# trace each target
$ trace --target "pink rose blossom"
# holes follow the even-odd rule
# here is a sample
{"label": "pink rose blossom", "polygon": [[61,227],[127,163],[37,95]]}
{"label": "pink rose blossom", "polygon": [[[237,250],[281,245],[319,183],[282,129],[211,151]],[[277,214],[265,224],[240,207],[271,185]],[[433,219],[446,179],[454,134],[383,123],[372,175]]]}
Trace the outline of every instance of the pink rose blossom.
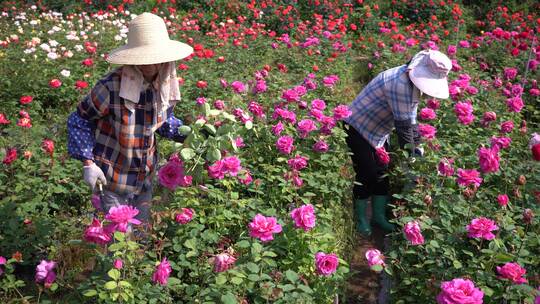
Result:
{"label": "pink rose blossom", "polygon": [[457,52],[457,47],[454,45],[449,45],[447,49],[447,54],[450,56],[454,56]]}
{"label": "pink rose blossom", "polygon": [[406,238],[410,241],[412,245],[419,245],[424,244],[424,238],[421,232],[420,226],[418,222],[416,221],[412,221],[407,223],[404,227],[404,231]]}
{"label": "pink rose blossom", "polygon": [[368,262],[368,267],[372,267],[375,265],[380,265],[384,267],[385,266],[384,257],[380,251],[376,249],[370,249],[366,251],[365,256]]}
{"label": "pink rose blossom", "polygon": [[313,205],[307,204],[293,210],[290,215],[294,221],[295,228],[300,228],[304,230],[304,231],[308,231],[315,227],[316,215],[315,217],[314,209]]}
{"label": "pink rose blossom", "polygon": [[272,133],[277,136],[278,135],[282,134],[281,133],[284,129],[283,123],[282,122],[278,122],[277,124],[272,127]]}
{"label": "pink rose blossom", "polygon": [[300,121],[299,120],[297,127],[297,129],[301,138],[306,138],[310,132],[311,132],[317,129],[317,128],[314,121],[309,119],[304,119]]}
{"label": "pink rose blossom", "polygon": [[282,232],[282,227],[277,223],[277,219],[274,217],[266,217],[258,213],[253,219],[251,223],[249,223],[250,235],[252,237],[260,239],[263,242],[268,242],[274,239],[273,234]]}
{"label": "pink rose blossom", "polygon": [[375,149],[376,155],[379,162],[384,165],[388,165],[390,161],[390,157],[384,147],[380,147]]}
{"label": "pink rose blossom", "polygon": [[236,93],[240,94],[245,92],[246,91],[246,87],[245,84],[239,81],[235,81],[230,84],[230,85],[234,91]]}
{"label": "pink rose blossom", "polygon": [[241,162],[239,158],[235,156],[228,156],[230,157],[225,157],[222,159],[223,165],[223,170],[228,174],[232,176],[237,176],[239,171],[243,168],[240,166]]}
{"label": "pink rose blossom", "polygon": [[325,76],[322,81],[324,86],[331,88],[339,81],[339,77],[336,75],[328,75],[330,76]]}
{"label": "pink rose blossom", "polygon": [[497,198],[497,199],[499,206],[504,207],[508,205],[509,199],[508,195],[504,194],[499,194]]}
{"label": "pink rose blossom", "polygon": [[215,108],[219,110],[223,110],[225,107],[224,101],[222,100],[215,100],[213,104]]}
{"label": "pink rose blossom", "polygon": [[427,103],[428,108],[435,110],[439,109],[440,107],[440,102],[438,100],[434,99],[429,99],[428,98]]}
{"label": "pink rose blossom", "polygon": [[419,134],[424,138],[428,140],[430,140],[434,139],[436,135],[436,131],[437,131],[435,127],[428,124],[419,124],[418,127]]}
{"label": "pink rose blossom", "polygon": [[115,259],[113,263],[113,267],[116,269],[122,269],[123,267],[123,263],[122,259]]}
{"label": "pink rose blossom", "polygon": [[495,112],[489,111],[490,112],[485,112],[483,115],[482,121],[481,122],[483,126],[487,126],[490,122],[495,121],[497,118],[497,116]]}
{"label": "pink rose blossom", "polygon": [[263,107],[258,103],[254,101],[251,101],[248,105],[248,110],[255,116],[259,118],[261,118],[265,117],[265,115]]}
{"label": "pink rose blossom", "polygon": [[175,215],[175,221],[178,223],[182,224],[186,224],[190,222],[193,218],[195,214],[195,211],[191,208],[182,208],[182,212]]}
{"label": "pink rose blossom", "polygon": [[330,254],[326,254],[322,252],[318,252],[315,256],[315,260],[316,272],[320,275],[325,276],[329,276],[335,272],[339,263],[338,256],[332,253]]}
{"label": "pink rose blossom", "polygon": [[139,213],[138,209],[132,206],[126,205],[118,205],[120,206],[115,206],[111,208],[105,218],[110,221],[114,223],[116,230],[125,233],[127,229],[129,223],[136,225],[142,224],[140,223],[142,222],[134,218]]}
{"label": "pink rose blossom", "polygon": [[519,97],[513,97],[508,99],[507,98],[506,104],[507,102],[508,111],[511,112],[519,113],[522,109],[524,106],[523,100]]}
{"label": "pink rose blossom", "polygon": [[110,233],[103,227],[102,222],[100,222],[97,218],[93,218],[92,223],[89,227],[86,228],[83,238],[87,241],[89,242],[98,244],[103,245],[108,243],[112,240],[111,233]]}
{"label": "pink rose blossom", "polygon": [[511,138],[507,137],[500,137],[492,136],[491,140],[490,142],[492,147],[496,147],[500,149],[505,149],[509,147],[512,141]]}
{"label": "pink rose blossom", "polygon": [[334,116],[333,114],[334,119],[338,120],[342,120],[349,117],[352,113],[346,105],[338,105],[338,106],[334,108],[333,112]]}
{"label": "pink rose blossom", "polygon": [[328,151],[329,147],[327,143],[323,140],[318,140],[313,146],[313,150],[316,152],[323,153]]}
{"label": "pink rose blossom", "polygon": [[484,294],[479,288],[475,287],[474,283],[467,279],[457,278],[450,281],[442,282],[441,287],[441,291],[438,295],[436,299],[438,304],[483,304],[483,298]]}
{"label": "pink rose blossom", "polygon": [[453,166],[454,160],[452,159],[450,159],[442,158],[438,165],[438,174],[442,176],[446,176],[448,177],[453,175],[454,174],[454,170]]}
{"label": "pink rose blossom", "polygon": [[526,275],[526,269],[521,267],[518,263],[512,262],[508,262],[510,263],[507,263],[501,267],[497,266],[496,268],[499,275],[500,275],[499,278],[503,279],[507,279],[511,281],[515,284],[523,284],[528,282],[526,278],[522,277]]}
{"label": "pink rose blossom", "polygon": [[245,169],[244,172],[243,177],[242,174],[240,174],[238,175],[238,179],[241,183],[245,185],[249,185],[253,180],[253,179],[249,170]]}
{"label": "pink rose blossom", "polygon": [[423,120],[434,120],[436,117],[436,113],[433,109],[429,108],[422,108],[420,111],[420,118]]}
{"label": "pink rose blossom", "polygon": [[518,70],[515,68],[504,68],[504,77],[508,80],[512,80],[517,76]]}
{"label": "pink rose blossom", "polygon": [[506,121],[501,124],[501,129],[500,129],[502,133],[508,133],[512,132],[512,131],[514,127],[513,121]]}
{"label": "pink rose blossom", "polygon": [[197,97],[196,99],[196,103],[197,105],[201,105],[206,104],[207,101],[205,97]]}
{"label": "pink rose blossom", "polygon": [[265,80],[259,79],[261,80],[257,80],[255,85],[253,88],[253,93],[256,94],[262,93],[267,91],[267,85]]}
{"label": "pink rose blossom", "polygon": [[499,229],[493,220],[484,217],[480,217],[472,220],[470,224],[466,226],[468,233],[468,237],[473,238],[478,238],[487,240],[491,240],[495,238],[495,235],[491,232]]}
{"label": "pink rose blossom", "polygon": [[172,272],[172,268],[170,264],[167,259],[168,258],[163,258],[163,259],[157,266],[152,276],[152,281],[156,283],[158,283],[163,286],[167,285],[169,277]]}
{"label": "pink rose blossom", "polygon": [[500,157],[498,153],[499,149],[496,145],[495,147],[489,148],[482,147],[478,149],[477,156],[478,154],[480,168],[483,173],[497,172],[499,169],[499,163]]}
{"label": "pink rose blossom", "polygon": [[177,157],[165,164],[158,172],[158,178],[161,185],[173,191],[179,186],[185,187],[191,185],[191,178],[184,175],[184,171],[183,162]]}
{"label": "pink rose blossom", "polygon": [[56,266],[56,262],[52,261],[42,260],[39,265],[36,266],[35,281],[38,283],[44,283],[45,287],[50,287],[55,280],[56,278],[56,272],[55,274],[54,269]]}
{"label": "pink rose blossom", "polygon": [[458,169],[458,176],[457,183],[462,186],[474,185],[475,187],[479,187],[483,180],[480,176],[480,174],[477,170],[473,169]]}
{"label": "pink rose blossom", "polygon": [[213,271],[217,273],[227,271],[225,270],[231,269],[236,261],[236,258],[228,253],[225,253],[227,252],[216,255],[214,259],[214,266]]}
{"label": "pink rose blossom", "polygon": [[290,89],[283,91],[281,98],[287,101],[288,102],[299,102],[301,97],[295,89]]}
{"label": "pink rose blossom", "polygon": [[280,153],[285,154],[290,154],[294,148],[293,143],[294,143],[294,139],[292,137],[288,136],[282,136],[277,140],[276,145],[276,146]]}
{"label": "pink rose blossom", "polygon": [[298,171],[307,167],[308,163],[308,158],[303,156],[297,155],[293,158],[288,160],[287,162],[289,166],[292,170],[296,170]]}
{"label": "pink rose blossom", "polygon": [[241,148],[245,147],[245,145],[244,141],[242,137],[239,136],[235,138],[235,141],[234,141],[237,148]]}
{"label": "pink rose blossom", "polygon": [[326,108],[326,105],[324,101],[320,99],[314,99],[313,101],[312,99],[311,106],[314,110],[315,109],[322,111]]}

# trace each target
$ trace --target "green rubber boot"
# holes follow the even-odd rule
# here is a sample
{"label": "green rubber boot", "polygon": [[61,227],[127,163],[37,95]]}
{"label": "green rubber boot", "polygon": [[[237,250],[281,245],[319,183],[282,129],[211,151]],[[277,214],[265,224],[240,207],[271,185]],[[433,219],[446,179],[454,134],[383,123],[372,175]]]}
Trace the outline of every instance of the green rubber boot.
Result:
{"label": "green rubber boot", "polygon": [[357,199],[356,201],[355,199],[356,221],[356,228],[358,232],[362,235],[366,237],[370,235],[371,235],[371,227],[368,220],[367,219],[366,211],[368,202],[368,199]]}
{"label": "green rubber boot", "polygon": [[373,195],[372,198],[372,223],[378,226],[384,230],[389,232],[394,230],[395,226],[387,221],[386,216],[386,207],[390,202],[390,197],[385,195]]}

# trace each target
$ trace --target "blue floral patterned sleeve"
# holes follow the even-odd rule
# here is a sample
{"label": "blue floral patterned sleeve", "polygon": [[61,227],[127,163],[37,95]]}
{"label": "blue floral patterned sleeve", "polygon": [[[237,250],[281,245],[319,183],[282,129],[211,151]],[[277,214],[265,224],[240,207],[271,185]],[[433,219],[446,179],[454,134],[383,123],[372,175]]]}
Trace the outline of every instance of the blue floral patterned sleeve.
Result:
{"label": "blue floral patterned sleeve", "polygon": [[167,110],[167,118],[163,125],[155,131],[160,135],[166,138],[173,140],[177,142],[184,142],[185,137],[179,134],[178,128],[183,125],[182,121],[174,116],[172,107]]}
{"label": "blue floral patterned sleeve", "polygon": [[68,152],[73,158],[81,160],[94,160],[93,151],[95,142],[93,134],[95,128],[92,122],[82,118],[77,111],[70,114],[67,122],[68,138]]}

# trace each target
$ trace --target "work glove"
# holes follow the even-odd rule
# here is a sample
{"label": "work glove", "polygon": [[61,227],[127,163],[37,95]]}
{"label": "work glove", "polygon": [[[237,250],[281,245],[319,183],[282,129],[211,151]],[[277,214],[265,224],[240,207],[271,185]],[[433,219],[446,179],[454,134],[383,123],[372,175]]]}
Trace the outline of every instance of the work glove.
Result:
{"label": "work glove", "polygon": [[84,181],[89,185],[92,190],[94,190],[96,185],[97,180],[100,180],[103,185],[106,185],[107,183],[105,176],[102,170],[94,163],[90,164],[92,165],[84,166],[83,169],[83,173]]}

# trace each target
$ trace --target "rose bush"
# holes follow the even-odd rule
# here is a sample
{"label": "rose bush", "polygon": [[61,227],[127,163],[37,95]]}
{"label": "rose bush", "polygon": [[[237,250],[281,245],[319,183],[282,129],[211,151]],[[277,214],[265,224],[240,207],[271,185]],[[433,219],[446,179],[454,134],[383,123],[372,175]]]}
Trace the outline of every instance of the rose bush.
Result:
{"label": "rose bush", "polygon": [[[422,48],[445,49],[453,61],[449,101],[421,98],[418,117],[425,153],[413,162],[405,150],[377,149],[377,160],[392,167],[395,223],[401,228],[391,235],[391,250],[371,250],[364,253],[372,270],[392,275],[392,303],[487,303],[532,301],[537,294],[539,254],[538,219],[540,141],[530,133],[540,132],[538,114],[538,15],[488,5],[480,15],[477,8],[453,2],[411,1],[323,1],[211,2],[207,6],[181,1],[72,1],[60,3],[50,0],[26,8],[3,1],[0,23],[5,32],[0,38],[0,103],[0,267],[0,300],[8,302],[24,298],[71,303],[91,302],[330,303],[343,291],[353,233],[351,218],[352,172],[340,120],[351,114],[346,106],[368,80],[384,69],[403,64]],[[160,141],[161,164],[156,179],[152,226],[141,225],[133,217],[139,211],[125,206],[106,214],[93,208],[100,205],[80,180],[81,163],[67,158],[65,121],[68,114],[101,76],[111,68],[104,59],[106,52],[125,42],[129,15],[147,10],[167,18],[171,37],[192,44],[195,54],[177,64],[183,98],[175,112],[186,124],[178,130],[187,137],[183,145]],[[64,10],[64,14],[48,10],[48,6]]]}

